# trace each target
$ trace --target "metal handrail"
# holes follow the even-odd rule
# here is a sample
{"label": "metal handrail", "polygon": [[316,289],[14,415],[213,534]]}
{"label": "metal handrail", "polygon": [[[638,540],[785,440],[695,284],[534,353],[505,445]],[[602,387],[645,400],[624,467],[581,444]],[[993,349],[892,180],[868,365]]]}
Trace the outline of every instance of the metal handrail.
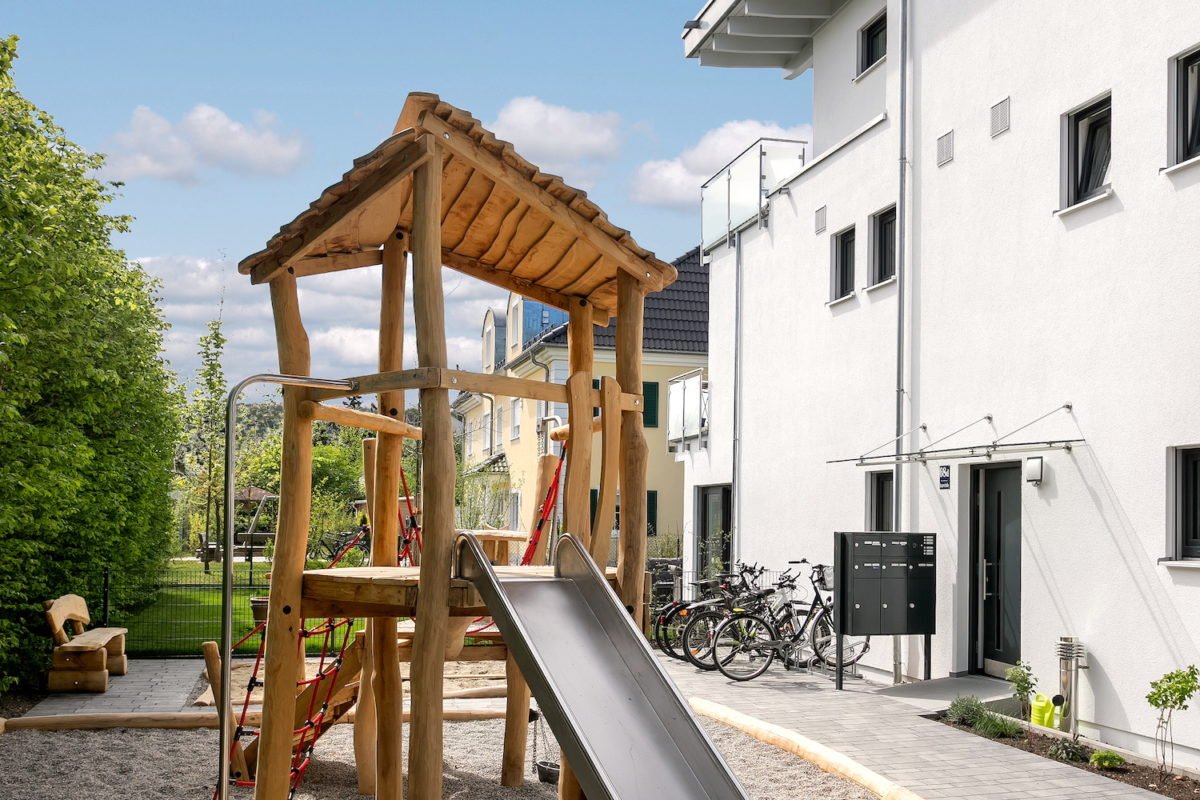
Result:
{"label": "metal handrail", "polygon": [[217,700],[217,707],[220,751],[217,790],[218,800],[229,800],[230,749],[229,732],[225,717],[231,707],[232,691],[232,600],[234,577],[232,553],[234,544],[235,478],[235,462],[237,402],[242,392],[249,386],[260,383],[306,388],[331,388],[357,390],[358,382],[350,379],[329,379],[279,374],[262,373],[245,378],[233,387],[228,396],[226,410],[225,461],[225,524],[222,562],[221,675],[220,696]]}

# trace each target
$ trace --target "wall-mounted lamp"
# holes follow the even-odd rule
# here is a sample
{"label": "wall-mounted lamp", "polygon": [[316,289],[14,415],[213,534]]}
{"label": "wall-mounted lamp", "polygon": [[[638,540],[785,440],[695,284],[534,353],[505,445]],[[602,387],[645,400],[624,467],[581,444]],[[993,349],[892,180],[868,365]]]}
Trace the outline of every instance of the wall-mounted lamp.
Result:
{"label": "wall-mounted lamp", "polygon": [[1040,485],[1043,479],[1043,473],[1044,469],[1043,458],[1039,456],[1026,458],[1024,466],[1024,480],[1036,487]]}

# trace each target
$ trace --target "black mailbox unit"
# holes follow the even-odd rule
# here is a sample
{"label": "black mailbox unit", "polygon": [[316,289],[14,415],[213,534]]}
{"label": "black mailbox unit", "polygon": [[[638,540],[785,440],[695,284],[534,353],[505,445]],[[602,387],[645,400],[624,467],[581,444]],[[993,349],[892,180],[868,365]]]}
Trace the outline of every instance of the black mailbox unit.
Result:
{"label": "black mailbox unit", "polygon": [[[936,536],[927,533],[835,532],[835,632],[839,635],[932,635],[935,631],[936,593]],[[925,647],[928,664],[929,646]]]}

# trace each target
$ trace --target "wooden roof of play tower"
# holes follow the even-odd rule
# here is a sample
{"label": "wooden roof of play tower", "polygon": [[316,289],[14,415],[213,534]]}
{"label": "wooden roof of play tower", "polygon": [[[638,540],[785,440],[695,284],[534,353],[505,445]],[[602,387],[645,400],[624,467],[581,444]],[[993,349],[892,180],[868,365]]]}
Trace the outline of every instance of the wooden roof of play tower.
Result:
{"label": "wooden roof of play tower", "polygon": [[644,283],[646,291],[657,291],[675,280],[676,270],[637,244],[629,232],[612,224],[604,212],[581,191],[538,169],[469,114],[428,93],[409,94],[392,136],[355,162],[351,169],[267,243],[267,248],[244,259],[238,267],[256,283],[267,282],[286,269],[300,276],[380,264],[382,243],[397,230],[411,231],[413,170],[429,156],[429,136],[438,139],[442,154],[442,264],[471,276],[561,308],[567,308],[571,298],[587,298],[601,319],[616,314],[616,275],[622,269]]}

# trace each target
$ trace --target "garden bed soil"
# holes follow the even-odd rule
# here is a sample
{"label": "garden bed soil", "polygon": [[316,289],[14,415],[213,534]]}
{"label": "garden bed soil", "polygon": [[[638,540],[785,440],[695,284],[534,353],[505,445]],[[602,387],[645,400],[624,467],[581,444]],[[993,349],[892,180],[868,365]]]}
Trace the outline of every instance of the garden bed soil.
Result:
{"label": "garden bed soil", "polygon": [[0,695],[0,718],[13,718],[23,716],[39,702],[46,697],[46,693],[18,692]]}
{"label": "garden bed soil", "polygon": [[[1118,769],[1099,769],[1086,762],[1063,761],[1062,763],[1176,800],[1197,800],[1200,796],[1200,782],[1189,777],[1168,775],[1163,781],[1157,768],[1130,762]],[[1031,736],[1022,735],[1016,738],[1001,738],[994,741],[1050,759],[1049,749],[1059,739],[1035,733]],[[980,735],[970,726],[950,722],[942,717],[941,722],[949,726],[976,735]],[[1089,755],[1095,750],[1089,747],[1087,751]]]}

